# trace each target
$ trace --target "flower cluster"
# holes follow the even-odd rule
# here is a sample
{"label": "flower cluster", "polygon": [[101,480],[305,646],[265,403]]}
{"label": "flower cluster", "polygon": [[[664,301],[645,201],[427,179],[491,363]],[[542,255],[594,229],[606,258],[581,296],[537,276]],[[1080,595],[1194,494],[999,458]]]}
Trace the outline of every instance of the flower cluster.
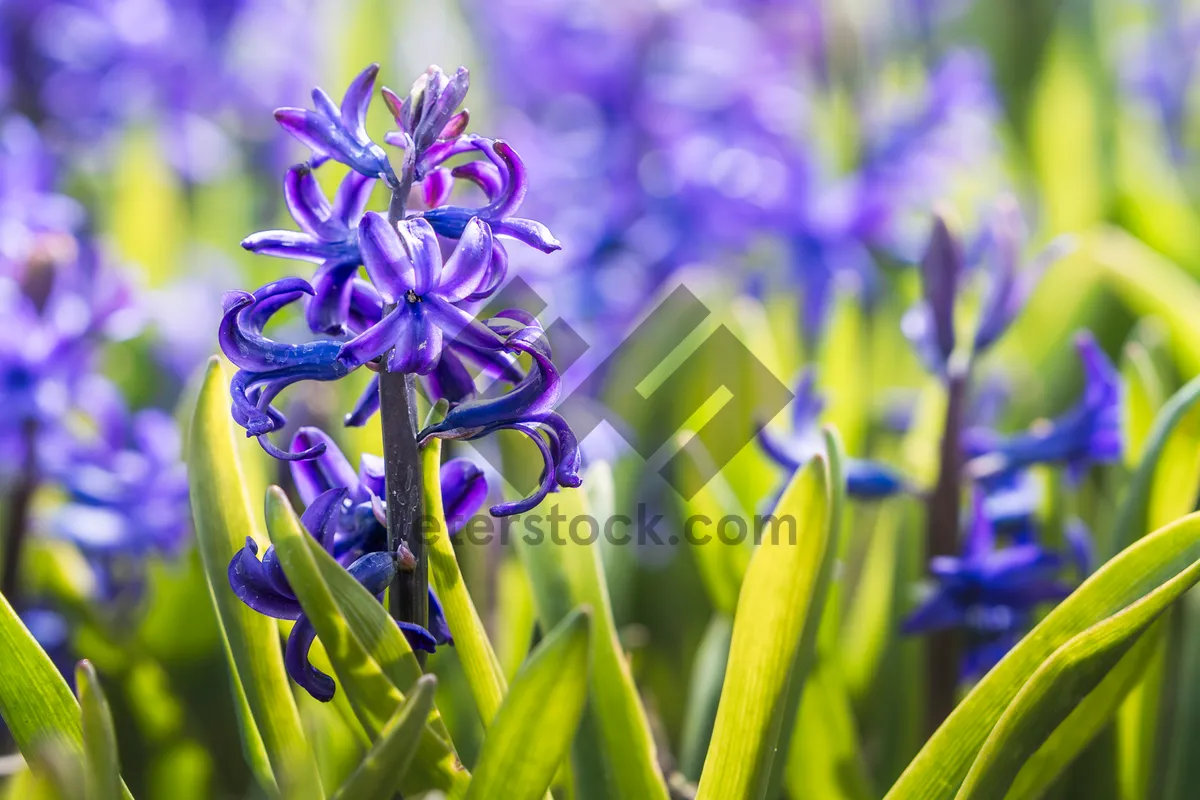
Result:
{"label": "flower cluster", "polygon": [[[364,454],[357,473],[323,430],[302,427],[293,438],[292,452],[322,451],[315,459],[290,461],[291,475],[305,508],[301,521],[308,532],[369,592],[380,597],[402,565],[387,547],[384,476],[382,459]],[[320,701],[330,701],[335,694],[334,680],[312,666],[307,657],[316,634],[295,596],[271,545],[259,558],[259,545],[249,536],[245,547],[236,553],[227,570],[231,588],[242,601],[255,611],[279,619],[295,621],[286,646],[285,665],[293,680]],[[467,459],[454,459],[441,466],[443,510],[451,537],[480,508],[488,491],[483,473]],[[427,627],[401,621],[397,623],[414,649],[429,652],[453,641],[437,596],[429,589],[429,622]]]}
{"label": "flower cluster", "polygon": [[[1075,341],[1083,368],[1084,386],[1077,404],[1054,420],[1038,422],[1026,432],[1007,436],[993,430],[977,406],[972,425],[970,409],[948,417],[944,436],[956,445],[975,501],[961,557],[935,556],[929,566],[937,590],[905,623],[905,632],[914,633],[957,627],[967,631],[968,646],[962,667],[964,677],[975,677],[990,668],[1028,629],[1037,605],[1064,597],[1070,589],[1053,580],[1065,560],[1038,544],[1037,489],[1029,469],[1041,465],[1065,467],[1069,479],[1077,484],[1091,466],[1116,461],[1122,454],[1120,375],[1090,333],[1079,332]],[[1065,242],[1055,241],[1024,267],[1020,266],[1024,241],[1018,207],[1007,197],[998,204],[987,233],[974,249],[987,266],[968,265],[963,245],[941,216],[935,216],[928,247],[921,263],[924,297],[904,318],[903,328],[926,368],[944,382],[952,396],[967,397],[978,360],[1004,335],[1021,311],[1044,269],[1065,250]],[[972,267],[984,282],[977,324],[969,345],[961,347],[956,326],[956,303],[967,282]],[[1087,532],[1076,520],[1067,526],[1067,539],[1081,575],[1088,571]],[[997,530],[1009,541],[1003,547],[997,543]]]}
{"label": "flower cluster", "polygon": [[[224,354],[239,368],[231,383],[233,418],[276,457],[288,460],[315,458],[327,450],[324,442],[286,452],[271,443],[268,435],[284,427],[287,418],[272,404],[281,391],[298,381],[335,381],[360,368],[420,375],[430,400],[445,399],[450,405],[448,416],[419,437],[471,439],[504,429],[519,430],[534,440],[545,462],[544,479],[533,495],[518,503],[495,506],[495,513],[508,514],[532,507],[557,486],[578,486],[579,447],[563,418],[554,412],[561,383],[541,324],[525,313],[510,309],[482,322],[473,309],[496,293],[508,271],[507,239],[547,252],[560,248],[546,226],[517,215],[528,188],[524,162],[507,142],[465,133],[469,114],[458,109],[470,84],[465,68],[450,76],[431,66],[403,99],[387,88],[382,93],[398,127],[384,141],[404,149],[402,166],[395,169],[385,149],[371,139],[364,125],[378,70],[371,65],[352,82],[339,106],[318,88],[313,93],[314,109],[284,108],[275,113],[282,128],[312,149],[312,159],[287,171],[283,194],[300,231],[267,231],[249,236],[242,245],[253,252],[318,263],[312,282],[288,277],[251,292],[229,292],[218,337]],[[308,297],[305,318],[316,339],[298,345],[275,342],[263,330],[277,311]],[[312,172],[330,160],[350,167],[331,203],[321,191]],[[380,407],[377,376],[345,421],[361,426]],[[477,398],[475,372],[513,385],[500,397]],[[452,205],[448,202],[460,178],[483,196],[480,206]],[[386,215],[365,209],[375,182],[382,181],[392,196]],[[524,372],[516,359],[526,353],[533,365]]]}

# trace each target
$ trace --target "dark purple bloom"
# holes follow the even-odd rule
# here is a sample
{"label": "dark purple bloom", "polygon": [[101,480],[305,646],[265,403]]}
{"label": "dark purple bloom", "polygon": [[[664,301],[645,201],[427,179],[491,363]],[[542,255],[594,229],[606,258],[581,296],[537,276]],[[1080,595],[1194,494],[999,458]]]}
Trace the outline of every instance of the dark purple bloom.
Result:
{"label": "dark purple bloom", "polygon": [[575,487],[580,485],[580,455],[578,441],[566,421],[553,410],[561,394],[561,379],[551,359],[550,345],[540,324],[525,312],[508,310],[488,321],[488,326],[503,337],[505,350],[531,355],[533,362],[530,372],[511,391],[498,397],[471,399],[451,408],[444,419],[423,429],[417,437],[420,442],[433,438],[472,440],[503,430],[515,430],[525,435],[538,447],[544,466],[538,488],[529,496],[519,501],[494,505],[490,510],[493,515],[502,516],[522,513],[534,507],[559,486]]}
{"label": "dark purple bloom", "polygon": [[[821,453],[824,447],[818,425],[818,419],[825,402],[816,392],[814,372],[806,370],[797,383],[792,408],[792,432],[786,437],[779,436],[763,426],[758,433],[759,443],[770,458],[790,473],[796,471],[813,457]],[[908,482],[895,470],[878,462],[849,457],[845,462],[848,494],[863,500],[884,498],[909,490]]]}
{"label": "dark purple bloom", "polygon": [[388,310],[377,323],[344,345],[339,360],[352,369],[391,351],[386,368],[391,371],[428,374],[436,367],[442,352],[443,337],[485,350],[498,350],[502,339],[458,305],[487,285],[493,258],[492,233],[487,224],[476,217],[464,230],[451,256],[444,263],[439,241],[430,224],[419,218],[403,220],[394,226],[380,215],[370,211],[361,222],[360,238],[364,265]]}
{"label": "dark purple bloom", "polygon": [[[306,508],[301,520],[306,530],[373,595],[381,596],[397,570],[396,555],[387,551],[384,500],[386,494],[381,459],[364,455],[357,474],[327,434],[314,428],[301,428],[291,445],[294,452],[322,452],[316,459],[292,462],[291,474]],[[311,665],[307,654],[316,635],[287,580],[272,545],[258,559],[258,544],[249,536],[244,547],[232,559],[228,571],[231,588],[246,605],[270,617],[297,621],[288,640],[285,663],[291,678],[321,702],[333,699],[335,682]],[[467,518],[477,512],[488,492],[485,478],[477,467],[463,458],[444,463],[441,470],[444,512],[452,535]],[[406,622],[396,622],[413,648],[432,653],[438,645],[453,644],[439,601],[431,588],[429,595],[429,628]]]}
{"label": "dark purple bloom", "polygon": [[391,185],[397,185],[397,180],[386,154],[381,147],[370,139],[366,131],[366,116],[379,66],[373,64],[360,73],[349,86],[339,108],[321,88],[314,88],[312,95],[315,110],[292,108],[276,109],[275,116],[282,128],[314,151],[313,166],[333,158],[369,178],[384,178]]}
{"label": "dark purple bloom", "polygon": [[965,679],[974,678],[989,670],[1020,638],[1031,622],[1033,612],[1040,604],[1060,600],[1070,594],[1071,588],[1056,578],[1063,566],[1062,556],[1031,543],[997,548],[992,522],[985,512],[981,495],[976,495],[971,527],[961,557],[941,556],[931,560],[930,570],[936,582],[933,593],[909,615],[901,629],[908,634],[926,633],[949,629],[962,629],[969,639],[961,673]]}
{"label": "dark purple bloom", "polygon": [[242,241],[242,247],[253,252],[320,263],[312,283],[316,294],[306,308],[306,319],[314,333],[343,334],[350,311],[351,281],[361,261],[358,243],[358,225],[375,184],[374,180],[352,170],[343,179],[332,204],[326,198],[308,165],[300,164],[289,168],[284,183],[284,195],[292,217],[301,228],[300,232],[273,230],[256,233]]}
{"label": "dark purple bloom", "polygon": [[263,329],[273,315],[289,304],[314,291],[308,283],[298,278],[287,278],[264,286],[254,293],[230,292],[225,296],[223,317],[219,330],[219,343],[224,354],[239,368],[231,381],[232,413],[236,422],[247,430],[247,436],[256,436],[263,448],[279,459],[291,459],[315,456],[318,452],[299,454],[283,452],[271,443],[266,435],[285,426],[287,418],[271,405],[280,392],[292,384],[304,380],[329,381],[343,377],[352,370],[339,359],[342,343],[330,340],[321,340],[299,345],[279,343],[263,336]]}
{"label": "dark purple bloom", "polygon": [[1084,390],[1076,406],[1056,419],[1036,425],[1027,432],[1006,438],[988,430],[975,429],[967,432],[965,448],[973,458],[968,467],[976,479],[986,482],[993,481],[1037,463],[1065,464],[1072,480],[1079,480],[1091,464],[1109,463],[1119,459],[1122,449],[1121,412],[1122,391],[1120,376],[1107,356],[1087,331],[1076,336],[1076,346],[1083,364]]}

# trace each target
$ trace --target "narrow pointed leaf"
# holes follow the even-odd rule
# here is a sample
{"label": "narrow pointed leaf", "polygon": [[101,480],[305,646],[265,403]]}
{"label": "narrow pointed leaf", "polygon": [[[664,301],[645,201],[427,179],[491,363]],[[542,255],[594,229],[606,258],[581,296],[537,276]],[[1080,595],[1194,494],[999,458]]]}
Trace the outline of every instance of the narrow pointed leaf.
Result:
{"label": "narrow pointed leaf", "polygon": [[[378,738],[403,699],[402,694],[355,633],[336,600],[326,576],[338,581],[346,595],[357,596],[356,605],[373,604],[386,617],[381,605],[325,552],[302,527],[282,490],[273,486],[267,494],[267,519],[272,541],[289,582],[323,645],[336,674],[338,691],[344,691],[363,726],[372,737]],[[417,760],[405,777],[402,787],[406,795],[434,788],[447,792],[466,781],[466,775],[448,741],[434,728],[427,725],[419,741]],[[337,570],[322,570],[319,565],[321,555]]]}
{"label": "narrow pointed leaf", "polygon": [[430,674],[419,679],[381,731],[378,739],[355,771],[334,795],[334,800],[389,800],[397,795],[417,751],[429,714],[433,708],[436,678]]}
{"label": "narrow pointed leaf", "polygon": [[697,652],[689,682],[687,702],[679,753],[680,770],[687,779],[694,781],[699,779],[714,726],[730,648],[732,633],[732,618],[718,612],[710,621]]}
{"label": "narrow pointed leaf", "polygon": [[574,744],[573,761],[579,798],[635,797],[647,800],[667,800],[667,788],[659,771],[655,746],[628,662],[618,640],[598,548],[566,535],[573,520],[589,515],[585,494],[577,489],[566,489],[551,495],[531,514],[520,519],[522,532],[513,539],[532,583],[536,608],[544,630],[552,629],[577,606],[590,605],[594,617],[588,704]]}
{"label": "narrow pointed leaf", "polygon": [[[958,795],[959,800],[984,800],[1004,797],[1023,764],[1091,691],[1095,689],[1165,611],[1200,579],[1200,559],[1112,617],[1103,620],[1063,644],[1039,667],[1000,717],[969,772]],[[1200,518],[1191,518],[1191,525],[1200,533]]]}
{"label": "narrow pointed leaf", "polygon": [[[233,439],[233,424],[228,411],[228,382],[218,358],[212,358],[209,363],[189,433],[188,466],[192,512],[210,594],[220,623],[227,656],[235,679],[235,695],[245,698],[242,731],[243,748],[265,790],[299,798],[321,795],[320,780],[313,754],[308,744],[284,668],[276,621],[257,613],[242,603],[228,586],[227,570],[231,559],[250,534],[261,538],[246,490]],[[257,754],[266,753],[270,772],[265,775]]]}
{"label": "narrow pointed leaf", "polygon": [[82,715],[84,758],[89,800],[115,800],[121,796],[121,784],[116,737],[112,716],[94,667],[87,660],[79,662],[76,669],[76,681]]}
{"label": "narrow pointed leaf", "polygon": [[781,779],[784,765],[777,754],[787,752],[804,682],[813,658],[837,546],[837,528],[843,492],[839,444],[827,433],[826,437],[828,457],[814,459],[793,475],[776,509],[777,525],[766,528],[749,566],[739,596],[728,663],[715,726],[700,781],[697,798],[762,798],[772,796]]}
{"label": "narrow pointed leaf", "polygon": [[535,800],[547,792],[560,764],[567,755],[587,697],[591,616],[588,609],[580,608],[572,612],[551,631],[518,672],[506,698],[488,731],[466,796],[468,800],[485,800],[502,797],[508,800]]}
{"label": "narrow pointed leaf", "polygon": [[1190,515],[1143,538],[1104,565],[1052,611],[980,681],[928,741],[886,796],[892,800],[915,798],[954,798],[997,723],[1031,677],[1059,648],[1093,626],[1133,606],[1161,589],[1168,594],[1179,586],[1194,584],[1200,573],[1200,515]]}
{"label": "narrow pointed leaf", "polygon": [[485,727],[490,724],[503,701],[507,685],[502,669],[463,579],[443,515],[440,472],[441,466],[441,439],[434,439],[425,445],[423,453],[424,500],[427,520],[430,574],[454,639],[454,644]]}

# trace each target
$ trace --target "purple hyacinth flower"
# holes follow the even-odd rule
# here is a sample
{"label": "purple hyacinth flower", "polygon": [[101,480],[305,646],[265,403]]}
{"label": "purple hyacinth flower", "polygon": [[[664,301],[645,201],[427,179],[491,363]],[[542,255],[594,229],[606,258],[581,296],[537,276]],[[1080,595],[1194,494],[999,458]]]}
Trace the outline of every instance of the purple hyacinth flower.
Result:
{"label": "purple hyacinth flower", "polygon": [[561,244],[541,222],[513,216],[524,200],[528,187],[528,179],[524,163],[508,142],[477,137],[469,139],[468,145],[487,156],[487,161],[473,161],[455,168],[452,172],[453,177],[466,179],[479,186],[489,201],[485,206],[474,208],[445,205],[421,213],[437,233],[448,238],[456,239],[462,236],[465,228],[474,217],[487,222],[495,236],[514,238],[547,254],[561,249]]}
{"label": "purple hyacinth flower", "polygon": [[1014,198],[1007,196],[998,201],[991,225],[990,236],[993,254],[988,289],[983,302],[981,315],[974,341],[974,348],[977,353],[984,352],[1004,334],[1025,305],[1045,270],[1071,248],[1070,239],[1061,237],[1053,241],[1021,269],[1021,250],[1025,242],[1024,228],[1019,209]]}
{"label": "purple hyacinth flower", "polygon": [[946,376],[950,358],[955,348],[954,314],[959,282],[964,266],[963,249],[958,237],[950,231],[942,216],[935,214],[929,241],[921,263],[923,299],[906,313],[903,322],[903,333],[913,344],[927,369],[939,375]]}
{"label": "purple hyacinth flower", "polygon": [[1122,450],[1121,410],[1122,388],[1119,373],[1089,332],[1084,331],[1076,336],[1076,346],[1083,365],[1085,384],[1083,394],[1074,408],[1054,420],[1037,424],[1027,432],[1006,438],[988,430],[974,429],[965,434],[965,448],[972,457],[969,468],[977,480],[991,482],[1036,463],[1065,464],[1072,480],[1079,480],[1091,464],[1109,463],[1119,460]]}
{"label": "purple hyacinth flower", "polygon": [[403,220],[393,227],[383,216],[370,211],[360,224],[360,243],[365,267],[384,304],[394,306],[379,321],[344,345],[338,360],[350,370],[390,352],[387,370],[427,375],[436,368],[443,349],[443,338],[484,350],[499,350],[503,344],[499,336],[458,305],[486,284],[493,260],[492,233],[485,221],[472,219],[449,257],[444,263],[439,242],[430,224],[421,218]]}
{"label": "purple hyacinth flower", "polygon": [[372,64],[356,77],[347,90],[339,108],[321,88],[315,88],[312,93],[315,110],[292,108],[280,108],[275,111],[275,117],[283,129],[314,151],[312,165],[316,166],[328,159],[333,159],[350,167],[368,178],[384,178],[391,185],[397,185],[396,177],[384,149],[370,139],[366,131],[366,116],[378,70],[378,64]]}
{"label": "purple hyacinth flower", "polygon": [[306,308],[306,318],[313,333],[343,334],[350,311],[352,279],[361,261],[358,244],[358,225],[375,184],[374,180],[352,170],[342,180],[332,204],[326,198],[308,164],[298,164],[289,169],[284,180],[284,194],[290,213],[302,231],[270,230],[256,233],[243,240],[242,246],[251,252],[320,263],[312,283],[316,294]]}
{"label": "purple hyacinth flower", "polygon": [[503,337],[506,350],[530,355],[534,361],[527,375],[509,392],[498,397],[468,400],[450,409],[444,419],[423,429],[417,436],[420,443],[432,438],[474,440],[501,430],[516,430],[531,439],[540,451],[544,466],[538,486],[531,495],[518,501],[493,505],[489,511],[496,517],[528,512],[559,486],[575,487],[580,485],[580,453],[577,439],[564,418],[553,410],[561,394],[561,379],[551,359],[550,345],[540,324],[525,312],[508,310],[489,320],[487,325]]}
{"label": "purple hyacinth flower", "polygon": [[271,443],[266,435],[285,426],[286,418],[271,404],[279,393],[292,384],[304,380],[329,381],[343,377],[352,370],[338,358],[343,343],[331,340],[322,340],[296,345],[280,343],[264,337],[262,331],[273,315],[291,303],[314,292],[308,283],[298,278],[287,278],[261,287],[252,294],[235,291],[227,294],[224,301],[224,313],[218,336],[222,351],[239,369],[231,380],[232,414],[235,421],[247,431],[247,436],[256,436],[264,449],[275,457],[288,460],[316,456],[318,452],[296,454],[284,452]]}
{"label": "purple hyacinth flower", "polygon": [[997,549],[993,524],[984,510],[983,497],[976,494],[971,527],[961,557],[941,556],[931,560],[930,570],[936,582],[933,593],[909,615],[901,627],[904,633],[917,634],[957,628],[965,631],[969,640],[961,671],[965,679],[974,678],[991,668],[1023,634],[1037,606],[1065,598],[1072,589],[1056,578],[1063,566],[1062,557],[1035,544],[1019,544]]}
{"label": "purple hyacinth flower", "polygon": [[[815,390],[815,373],[807,369],[798,381],[794,395],[792,411],[792,433],[783,437],[763,427],[758,431],[758,440],[767,456],[791,474],[824,450],[818,420],[825,402]],[[886,498],[908,490],[909,484],[898,472],[883,464],[871,460],[848,458],[845,463],[848,495],[865,500]]]}

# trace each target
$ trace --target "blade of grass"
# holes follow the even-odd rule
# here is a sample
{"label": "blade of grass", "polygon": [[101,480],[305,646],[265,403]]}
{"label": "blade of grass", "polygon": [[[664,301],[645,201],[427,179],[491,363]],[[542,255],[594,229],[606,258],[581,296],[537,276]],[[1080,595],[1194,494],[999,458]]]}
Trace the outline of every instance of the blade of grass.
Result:
{"label": "blade of grass", "polygon": [[76,666],[76,681],[81,709],[85,768],[88,800],[115,800],[121,796],[121,782],[115,729],[109,707],[95,670],[89,661],[83,660]]}
{"label": "blade of grass", "polygon": [[[212,358],[209,364],[189,431],[188,466],[192,512],[210,595],[217,613],[231,670],[236,676],[235,694],[245,698],[242,732],[243,747],[265,791],[299,798],[320,796],[321,783],[313,754],[304,736],[301,720],[284,669],[281,648],[275,621],[244,606],[228,586],[227,568],[236,551],[244,545],[246,536],[262,536],[252,513],[233,439],[232,421],[228,409],[228,382],[218,358]],[[258,753],[265,753],[268,765],[259,764]]]}

